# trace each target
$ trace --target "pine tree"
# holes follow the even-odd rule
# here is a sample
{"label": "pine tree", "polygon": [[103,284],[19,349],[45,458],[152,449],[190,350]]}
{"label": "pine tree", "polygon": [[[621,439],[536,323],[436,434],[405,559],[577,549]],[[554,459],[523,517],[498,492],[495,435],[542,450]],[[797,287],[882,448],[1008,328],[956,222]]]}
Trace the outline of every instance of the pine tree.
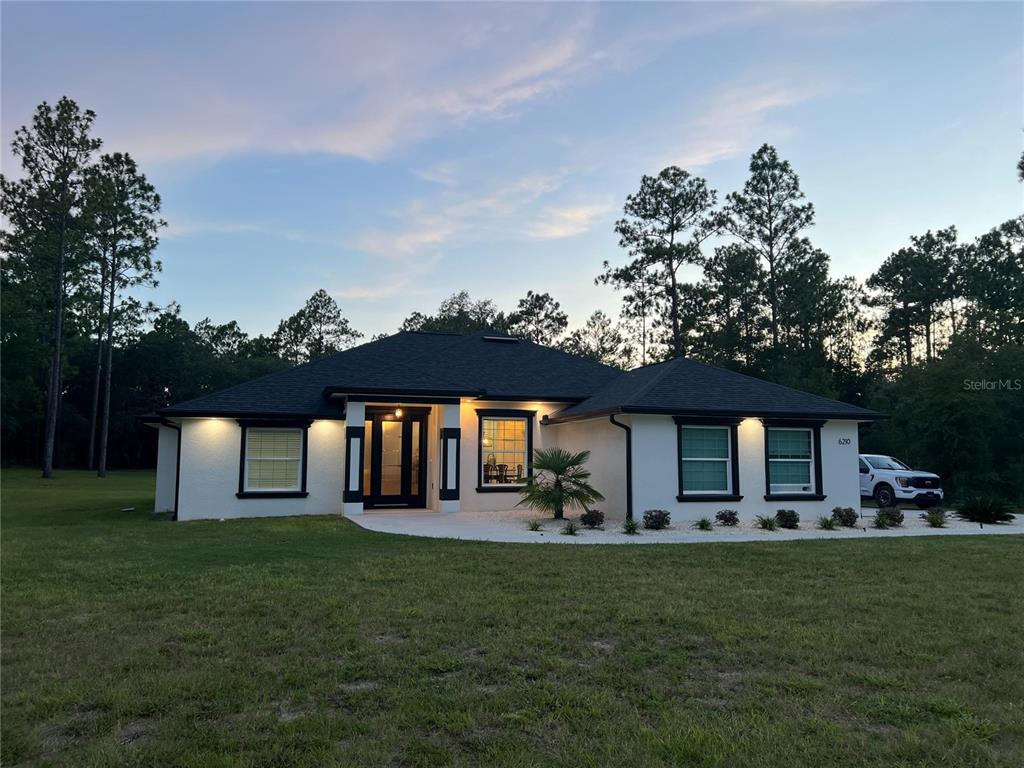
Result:
{"label": "pine tree", "polygon": [[79,218],[85,169],[102,142],[90,136],[95,115],[91,110],[82,110],[70,98],[62,97],[54,106],[44,102],[37,107],[30,126],[23,126],[16,131],[11,147],[13,155],[20,161],[25,176],[15,182],[0,176],[0,210],[10,225],[3,235],[3,253],[26,261],[25,268],[50,289],[46,309],[50,313],[49,370],[47,379],[42,474],[44,478],[52,478],[58,414],[62,390],[65,305],[70,281],[75,280],[79,272],[80,254],[78,248],[80,239]]}
{"label": "pine tree", "polygon": [[[615,224],[621,247],[627,250],[630,259],[625,265],[614,267],[606,261],[598,282],[626,291],[625,302],[632,305],[631,315],[641,319],[646,334],[648,304],[653,303],[663,310],[668,330],[668,344],[672,357],[685,354],[687,333],[683,322],[683,304],[686,291],[681,288],[679,272],[684,265],[702,263],[701,245],[715,232],[710,216],[716,200],[716,192],[708,186],[705,180],[675,166],[664,168],[656,177],[643,175],[638,192],[627,196],[623,217]],[[642,343],[646,350],[646,339]]]}
{"label": "pine tree", "polygon": [[814,209],[811,203],[803,201],[804,195],[800,188],[799,178],[788,162],[780,159],[777,150],[766,143],[752,156],[749,168],[750,175],[742,190],[728,195],[725,208],[716,221],[722,230],[735,238],[765,262],[769,313],[769,328],[772,351],[778,351],[783,333],[780,306],[783,266],[788,257],[791,262],[795,251],[806,247],[801,237],[802,232],[814,224]]}
{"label": "pine tree", "polygon": [[318,289],[298,312],[281,321],[274,335],[281,357],[294,363],[306,362],[335,353],[353,345],[363,334],[353,329],[335,300],[324,289]]}
{"label": "pine tree", "polygon": [[82,214],[92,258],[99,263],[105,283],[100,295],[105,302],[104,317],[105,356],[103,375],[102,416],[100,427],[97,473],[101,477],[106,476],[110,421],[113,351],[117,322],[122,320],[136,321],[137,302],[124,296],[125,290],[142,285],[156,286],[155,274],[161,270],[161,263],[152,257],[158,244],[157,231],[166,224],[159,216],[161,201],[155,189],[138,169],[133,159],[127,154],[116,153],[102,156],[96,165],[88,169],[85,175],[85,196]]}
{"label": "pine tree", "polygon": [[547,293],[534,293],[531,289],[524,298],[519,300],[516,310],[508,316],[508,331],[511,335],[527,339],[535,343],[550,346],[555,346],[568,325],[567,314],[560,309],[560,304]]}

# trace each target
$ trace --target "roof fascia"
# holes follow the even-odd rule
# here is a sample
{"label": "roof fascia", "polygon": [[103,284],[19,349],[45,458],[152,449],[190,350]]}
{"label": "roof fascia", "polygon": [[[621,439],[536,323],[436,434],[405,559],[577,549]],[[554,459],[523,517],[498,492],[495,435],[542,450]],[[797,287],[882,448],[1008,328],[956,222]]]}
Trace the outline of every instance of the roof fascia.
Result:
{"label": "roof fascia", "polygon": [[497,395],[493,395],[484,393],[475,399],[486,401],[517,402],[522,401],[578,404],[586,400],[588,396],[575,396],[561,395],[557,396],[532,394],[522,395],[515,394]]}
{"label": "roof fascia", "polygon": [[773,420],[796,420],[800,421],[829,420],[840,420],[862,422],[870,422],[888,419],[889,415],[868,411],[858,414],[812,411],[786,412],[768,412],[752,410],[681,409],[633,406],[618,406],[575,414],[571,414],[564,416],[552,415],[546,423],[556,423],[598,418],[612,414],[659,415],[704,418],[755,418]]}
{"label": "roof fascia", "polygon": [[160,409],[157,413],[164,417],[179,418],[215,418],[276,420],[297,419],[328,420],[344,420],[345,416],[344,412],[333,414],[328,414],[304,412],[278,412],[256,411],[220,410],[216,411],[178,410]]}
{"label": "roof fascia", "polygon": [[440,397],[476,397],[484,394],[484,390],[454,389],[438,389],[380,388],[357,386],[342,386],[332,385],[324,388],[323,396],[327,398],[337,395],[345,395],[354,400],[361,396],[373,396],[377,395],[386,396],[427,397],[433,396]]}

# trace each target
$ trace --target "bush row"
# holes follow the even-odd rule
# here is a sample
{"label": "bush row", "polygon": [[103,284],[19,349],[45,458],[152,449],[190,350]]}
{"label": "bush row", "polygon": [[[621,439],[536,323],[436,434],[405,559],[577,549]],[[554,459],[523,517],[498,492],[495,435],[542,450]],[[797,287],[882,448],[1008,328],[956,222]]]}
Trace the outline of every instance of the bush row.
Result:
{"label": "bush row", "polygon": [[[980,497],[966,501],[956,513],[959,518],[981,524],[995,524],[1012,522],[1015,518],[1007,501],[993,497]],[[766,530],[799,529],[800,517],[796,510],[778,509],[774,516],[755,516],[754,526]],[[861,515],[853,507],[836,507],[832,511],[831,516],[820,516],[816,522],[819,529],[834,530],[838,527],[857,527]],[[714,523],[709,517],[702,517],[693,523],[692,528],[709,532],[715,526],[733,527],[739,525],[739,515],[736,510],[724,509],[716,513]],[[879,530],[903,526],[904,512],[897,507],[883,507],[876,511],[873,526]],[[671,515],[668,510],[652,509],[643,512],[642,527],[649,530],[662,530],[670,527]],[[949,520],[948,514],[943,508],[932,508],[921,513],[920,518],[933,528],[944,528]],[[579,523],[590,529],[601,527],[605,520],[603,512],[596,510],[587,510],[579,517]],[[640,526],[632,519],[623,523],[623,533],[638,534]],[[576,522],[569,521],[561,532],[567,535],[575,535],[578,529]],[[531,521],[528,528],[532,531],[543,530],[540,521]]]}

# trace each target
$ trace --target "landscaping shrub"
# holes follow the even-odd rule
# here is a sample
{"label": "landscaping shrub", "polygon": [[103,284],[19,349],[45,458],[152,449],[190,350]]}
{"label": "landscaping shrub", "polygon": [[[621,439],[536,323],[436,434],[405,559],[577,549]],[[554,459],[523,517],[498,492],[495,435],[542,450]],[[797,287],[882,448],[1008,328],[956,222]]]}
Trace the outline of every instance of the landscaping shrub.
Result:
{"label": "landscaping shrub", "polygon": [[839,525],[846,527],[856,527],[859,520],[859,514],[853,507],[837,507],[832,510],[832,519],[836,521]]}
{"label": "landscaping shrub", "polygon": [[713,530],[713,524],[709,517],[702,517],[693,523],[692,527],[704,531],[709,531]]}
{"label": "landscaping shrub", "polygon": [[901,526],[904,521],[904,513],[898,507],[883,507],[878,509],[875,516],[874,525],[875,528],[884,529]]}
{"label": "landscaping shrub", "polygon": [[570,520],[566,522],[564,526],[560,532],[563,535],[574,536],[578,534],[579,526],[575,522]]}
{"label": "landscaping shrub", "polygon": [[994,524],[1011,522],[1015,517],[1008,502],[1000,497],[975,497],[964,502],[956,512],[957,516],[968,521],[984,524]]}
{"label": "landscaping shrub", "polygon": [[634,535],[638,534],[639,530],[639,526],[636,521],[631,519],[626,519],[623,523],[622,529],[624,533],[630,535]]}
{"label": "landscaping shrub", "polygon": [[543,523],[539,520],[531,520],[528,524],[528,530],[534,532],[543,530]]}
{"label": "landscaping shrub", "polygon": [[904,512],[897,507],[890,507],[885,509],[885,513],[889,520],[890,525],[896,527],[901,526],[904,522]]}
{"label": "landscaping shrub", "polygon": [[945,527],[948,521],[947,513],[944,509],[936,507],[921,513],[920,517],[925,520],[928,526],[935,528],[941,528]]}
{"label": "landscaping shrub", "polygon": [[837,520],[833,517],[825,516],[823,515],[818,518],[817,525],[818,528],[824,530],[836,530],[838,526]]}
{"label": "landscaping shrub", "polygon": [[777,530],[778,526],[778,521],[776,517],[770,516],[757,515],[755,518],[755,526],[760,529],[772,531]]}
{"label": "landscaping shrub", "polygon": [[541,511],[551,513],[557,521],[564,519],[565,510],[575,508],[587,510],[589,504],[604,500],[604,496],[589,484],[591,473],[584,467],[590,456],[589,450],[573,453],[557,447],[535,450],[532,465],[533,472],[520,489],[520,499],[516,506],[527,505]]}
{"label": "landscaping shrub", "polygon": [[643,528],[653,530],[660,530],[668,527],[670,523],[670,513],[665,510],[652,509],[644,512],[643,517]]}
{"label": "landscaping shrub", "polygon": [[719,525],[724,526],[736,526],[739,522],[738,512],[735,510],[725,509],[717,512],[716,515],[716,520]]}
{"label": "landscaping shrub", "polygon": [[800,517],[798,513],[794,510],[785,510],[781,509],[776,511],[776,518],[780,527],[788,529],[798,529]]}
{"label": "landscaping shrub", "polygon": [[593,529],[604,524],[604,513],[598,510],[586,510],[580,517],[580,521],[585,527]]}

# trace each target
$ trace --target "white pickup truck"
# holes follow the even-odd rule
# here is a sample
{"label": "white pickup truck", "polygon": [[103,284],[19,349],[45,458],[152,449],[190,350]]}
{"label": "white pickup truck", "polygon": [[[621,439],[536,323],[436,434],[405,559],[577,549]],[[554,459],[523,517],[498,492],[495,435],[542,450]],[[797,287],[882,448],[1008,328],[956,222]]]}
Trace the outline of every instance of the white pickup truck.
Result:
{"label": "white pickup truck", "polygon": [[939,476],[933,473],[913,470],[908,466],[894,457],[882,455],[859,454],[860,493],[863,498],[873,498],[880,507],[893,506],[902,502],[914,503],[922,509],[941,504],[944,496]]}

